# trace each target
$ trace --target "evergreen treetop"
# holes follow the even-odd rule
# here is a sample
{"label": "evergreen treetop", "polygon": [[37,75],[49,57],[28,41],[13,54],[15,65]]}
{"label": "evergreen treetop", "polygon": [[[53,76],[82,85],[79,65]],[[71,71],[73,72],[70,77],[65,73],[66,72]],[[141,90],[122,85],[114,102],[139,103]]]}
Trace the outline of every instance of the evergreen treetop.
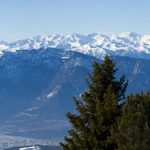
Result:
{"label": "evergreen treetop", "polygon": [[124,100],[124,96],[127,85],[127,81],[124,76],[117,80],[115,76],[117,69],[114,63],[110,57],[105,56],[103,63],[94,62],[93,66],[93,70],[91,75],[87,79],[88,91],[83,93],[80,100],[74,99],[76,107],[78,113],[76,114],[67,113],[67,116],[72,126],[72,127],[69,131],[69,136],[65,136],[65,142],[60,144],[64,150],[109,150],[113,150],[118,146],[113,138],[113,133],[116,129],[116,122],[117,118],[121,115],[120,104],[119,106],[120,101]]}
{"label": "evergreen treetop", "polygon": [[122,117],[119,119],[118,124],[118,135],[116,139],[118,139],[118,149],[121,150],[150,150],[150,92],[145,92],[147,93],[142,93],[128,96],[125,104],[123,108],[123,110]]}

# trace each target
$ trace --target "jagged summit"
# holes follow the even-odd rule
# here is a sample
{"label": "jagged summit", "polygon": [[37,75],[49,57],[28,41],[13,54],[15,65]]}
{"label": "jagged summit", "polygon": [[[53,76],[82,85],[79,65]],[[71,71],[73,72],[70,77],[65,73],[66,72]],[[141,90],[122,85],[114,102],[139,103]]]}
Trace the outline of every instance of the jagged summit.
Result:
{"label": "jagged summit", "polygon": [[98,58],[102,58],[105,54],[121,56],[126,56],[130,57],[143,58],[150,59],[150,35],[140,35],[136,33],[132,32],[122,32],[124,33],[116,34],[110,33],[106,33],[100,34],[102,33],[81,34],[74,34],[66,35],[58,34],[54,34],[47,36],[40,36],[40,35],[25,39],[16,41],[14,42],[6,42],[1,40],[0,43],[0,51],[2,55],[4,51],[10,51],[14,52],[17,50],[27,50],[52,47],[50,48],[59,48],[63,49],[76,51],[82,53],[98,57]]}

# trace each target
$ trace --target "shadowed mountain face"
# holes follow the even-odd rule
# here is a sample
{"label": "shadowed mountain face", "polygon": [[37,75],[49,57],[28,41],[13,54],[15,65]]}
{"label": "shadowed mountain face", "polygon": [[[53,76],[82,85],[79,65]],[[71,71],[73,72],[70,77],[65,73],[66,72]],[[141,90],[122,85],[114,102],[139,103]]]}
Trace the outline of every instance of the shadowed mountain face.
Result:
{"label": "shadowed mountain face", "polygon": [[65,119],[66,112],[75,110],[73,105],[72,96],[77,96],[81,93],[86,90],[85,79],[87,74],[91,68],[92,62],[95,58],[78,53],[55,49],[49,49],[45,50],[41,49],[40,50],[24,51],[18,51],[15,53],[6,52],[0,59],[0,104],[1,102],[0,109],[1,132],[5,133],[9,133],[19,135],[41,138],[45,137],[46,138],[52,137],[53,138],[58,137],[65,132],[64,128],[68,127],[68,123]]}
{"label": "shadowed mountain face", "polygon": [[117,76],[124,75],[125,75],[129,82],[126,93],[128,94],[132,92],[135,93],[135,92],[139,92],[143,91],[150,90],[150,60],[140,59],[131,58],[125,57],[115,57],[114,60],[116,64],[119,69]]}
{"label": "shadowed mountain face", "polygon": [[[85,80],[91,71],[92,67],[92,62],[96,60],[96,58],[90,56],[75,52],[49,48],[45,50],[43,49],[27,51],[26,50],[22,51],[21,50],[14,53],[10,52],[5,52],[3,56],[1,56],[0,61],[0,133],[5,134],[36,138],[62,138],[64,134],[66,134],[69,124],[64,114],[69,111],[75,113],[74,104],[72,98],[72,96],[80,97],[78,96],[87,89]],[[119,69],[117,76],[124,74],[129,81],[127,93],[131,92],[135,92],[148,89],[150,88],[150,70],[149,63],[150,65],[150,60],[139,59],[123,57],[113,57],[114,60]]]}

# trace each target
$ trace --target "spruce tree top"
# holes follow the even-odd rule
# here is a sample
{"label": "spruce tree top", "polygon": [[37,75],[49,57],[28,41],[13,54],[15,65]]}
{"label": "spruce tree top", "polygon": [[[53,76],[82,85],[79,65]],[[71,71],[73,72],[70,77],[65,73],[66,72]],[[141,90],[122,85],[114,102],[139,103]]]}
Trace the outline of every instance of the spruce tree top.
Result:
{"label": "spruce tree top", "polygon": [[69,136],[65,136],[65,143],[61,143],[62,148],[65,150],[114,150],[117,146],[113,136],[113,132],[115,132],[117,123],[117,118],[121,115],[120,106],[120,101],[124,99],[124,96],[127,85],[127,81],[123,75],[118,81],[115,76],[117,69],[114,63],[110,57],[105,56],[103,63],[94,62],[93,66],[93,70],[91,75],[87,79],[88,91],[83,93],[80,101],[74,98],[76,109],[78,113],[76,114],[67,113],[67,116],[72,126],[72,127],[69,131]]}

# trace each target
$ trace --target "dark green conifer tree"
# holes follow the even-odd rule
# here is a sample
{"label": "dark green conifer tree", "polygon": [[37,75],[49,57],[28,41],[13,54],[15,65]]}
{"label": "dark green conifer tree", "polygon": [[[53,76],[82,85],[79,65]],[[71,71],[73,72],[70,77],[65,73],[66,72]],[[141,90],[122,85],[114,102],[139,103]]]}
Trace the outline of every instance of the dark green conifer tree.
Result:
{"label": "dark green conifer tree", "polygon": [[118,149],[121,150],[150,150],[150,93],[148,92],[144,94],[142,93],[140,94],[130,95],[127,99],[125,106],[124,104],[122,116],[119,121],[118,130],[119,130],[118,139]]}
{"label": "dark green conifer tree", "polygon": [[81,100],[74,99],[78,113],[76,114],[67,113],[67,116],[72,126],[72,127],[69,131],[69,136],[65,136],[65,142],[60,144],[64,150],[113,150],[117,147],[116,143],[112,137],[112,131],[114,131],[116,127],[116,120],[120,115],[121,112],[119,103],[124,99],[124,94],[127,86],[127,82],[124,76],[117,80],[115,77],[115,74],[117,70],[113,61],[107,56],[106,56],[103,63],[99,63],[95,62],[93,65],[93,71],[87,80],[88,92],[83,93]]}

